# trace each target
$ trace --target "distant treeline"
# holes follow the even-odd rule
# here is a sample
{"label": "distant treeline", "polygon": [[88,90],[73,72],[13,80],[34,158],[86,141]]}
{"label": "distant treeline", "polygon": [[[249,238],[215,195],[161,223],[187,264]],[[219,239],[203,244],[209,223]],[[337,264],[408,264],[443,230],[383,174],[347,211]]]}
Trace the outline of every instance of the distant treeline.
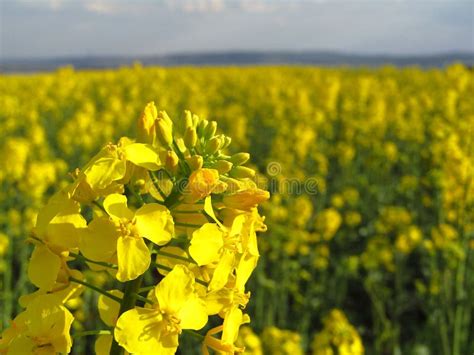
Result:
{"label": "distant treeline", "polygon": [[426,55],[407,55],[403,56],[387,55],[366,55],[319,51],[309,52],[289,52],[281,51],[269,52],[247,51],[236,51],[230,52],[186,53],[150,56],[92,56],[74,57],[11,59],[0,59],[0,72],[9,72],[50,71],[62,66],[71,65],[77,69],[112,68],[130,65],[137,61],[145,65],[176,66],[224,66],[235,65],[239,66],[252,65],[312,65],[335,66],[363,66],[376,67],[384,65],[405,66],[419,66],[424,68],[437,67],[443,67],[454,62],[460,62],[470,67],[474,66],[474,53],[463,52]]}

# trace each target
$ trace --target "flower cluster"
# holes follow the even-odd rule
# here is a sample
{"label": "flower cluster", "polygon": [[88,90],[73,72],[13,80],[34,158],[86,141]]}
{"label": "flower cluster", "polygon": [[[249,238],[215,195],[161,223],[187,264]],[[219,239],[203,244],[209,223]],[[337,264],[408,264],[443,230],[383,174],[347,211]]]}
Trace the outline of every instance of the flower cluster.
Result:
{"label": "flower cluster", "polygon": [[[230,138],[217,132],[217,122],[204,120],[186,110],[184,119],[174,123],[164,111],[158,111],[153,103],[149,103],[138,120],[136,141],[123,136],[116,144],[109,143],[81,169],[72,173],[73,181],[55,194],[39,212],[31,241],[35,246],[28,265],[28,278],[38,288],[35,292],[21,297],[20,303],[25,309],[12,322],[12,326],[3,333],[0,342],[0,352],[15,353],[69,353],[72,347],[70,328],[75,318],[67,308],[87,287],[101,294],[98,303],[99,315],[108,328],[86,331],[87,335],[97,335],[96,350],[99,354],[126,352],[144,354],[174,354],[178,347],[180,334],[186,332],[201,339],[204,354],[210,349],[229,354],[244,350],[234,345],[241,325],[251,321],[244,311],[250,297],[246,284],[257,264],[259,257],[256,233],[266,230],[263,217],[258,214],[257,205],[269,198],[269,193],[258,188],[252,180],[256,171],[243,165],[250,159],[248,153],[226,154],[225,150],[231,142]],[[90,281],[91,277],[84,277],[86,268],[88,275],[105,273],[116,280],[113,288],[106,289]],[[197,332],[206,326],[210,317],[222,319],[222,323],[203,334]]]}

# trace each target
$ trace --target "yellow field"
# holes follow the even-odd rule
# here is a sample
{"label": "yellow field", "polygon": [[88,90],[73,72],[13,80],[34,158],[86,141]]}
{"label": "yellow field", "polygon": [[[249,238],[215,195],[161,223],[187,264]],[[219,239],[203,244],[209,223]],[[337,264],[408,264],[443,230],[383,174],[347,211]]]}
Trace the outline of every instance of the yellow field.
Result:
{"label": "yellow field", "polygon": [[[260,207],[269,231],[259,236],[260,261],[247,287],[252,293],[247,309],[252,323],[241,330],[238,344],[247,346],[246,354],[362,354],[426,354],[460,355],[474,353],[474,181],[474,71],[459,64],[442,69],[394,68],[368,69],[293,67],[203,68],[150,68],[137,65],[130,68],[99,71],[76,71],[67,67],[50,74],[0,75],[0,185],[0,296],[1,332],[20,311],[19,297],[35,290],[27,276],[27,262],[33,246],[25,242],[32,232],[38,211],[51,196],[73,180],[68,173],[85,164],[108,142],[116,142],[121,136],[136,137],[136,121],[148,101],[154,101],[159,110],[165,110],[175,121],[183,121],[186,109],[205,119],[218,121],[219,131],[232,138],[229,154],[249,152],[259,188],[270,190],[271,198]],[[87,290],[81,298],[72,299],[65,304],[74,314],[73,332],[102,327],[96,311],[97,294]],[[94,337],[74,338],[75,353],[91,352]],[[182,351],[187,354],[199,345],[183,334]],[[96,282],[111,290],[113,280],[97,278]]]}

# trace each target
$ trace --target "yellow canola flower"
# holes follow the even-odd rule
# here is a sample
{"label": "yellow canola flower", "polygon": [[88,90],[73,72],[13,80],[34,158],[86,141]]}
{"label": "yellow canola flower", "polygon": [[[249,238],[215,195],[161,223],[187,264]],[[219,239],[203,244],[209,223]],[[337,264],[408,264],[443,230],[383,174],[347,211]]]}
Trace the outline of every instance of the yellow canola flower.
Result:
{"label": "yellow canola flower", "polygon": [[85,256],[95,261],[117,263],[118,267],[116,278],[122,282],[132,280],[143,274],[150,267],[151,256],[150,251],[143,238],[147,239],[157,245],[163,245],[170,241],[174,233],[174,224],[170,213],[166,207],[155,203],[145,204],[135,212],[131,211],[127,206],[127,197],[119,194],[112,194],[106,197],[103,204],[108,216],[96,217],[89,225],[87,229],[82,235],[80,249]]}
{"label": "yellow canola flower", "polygon": [[84,168],[80,173],[73,187],[74,194],[80,202],[87,202],[93,200],[98,196],[102,196],[117,190],[117,184],[125,183],[130,178],[131,166],[126,163],[128,162],[134,165],[148,170],[155,171],[161,167],[161,163],[158,152],[150,144],[136,143],[132,143],[129,139],[124,137],[120,140],[118,145],[110,144],[106,145]]}
{"label": "yellow canola flower", "polygon": [[12,327],[4,331],[0,340],[0,353],[12,354],[33,355],[53,355],[59,353],[69,353],[72,346],[72,340],[69,333],[71,325],[74,319],[71,313],[63,306],[57,303],[55,298],[48,295],[44,295],[37,298],[30,303],[25,311],[19,314],[12,322]]}
{"label": "yellow canola flower", "polygon": [[246,347],[242,355],[263,355],[263,353],[261,341],[257,334],[256,335],[250,326],[244,326],[240,328],[238,339],[236,344],[241,347]]}
{"label": "yellow canola flower", "polygon": [[69,199],[67,195],[63,192],[59,192],[51,198],[47,205],[39,212],[34,233],[37,240],[35,240],[36,245],[31,257],[28,269],[28,276],[32,283],[36,286],[47,291],[51,290],[55,284],[60,272],[65,266],[65,260],[70,250],[77,249],[79,245],[79,231],[86,227],[86,222],[80,213],[80,207],[78,203]]}
{"label": "yellow canola flower", "polygon": [[245,264],[251,272],[255,266],[259,256],[255,231],[253,214],[245,214],[239,215],[234,219],[230,228],[223,225],[216,217],[212,208],[211,199],[207,198],[205,202],[205,211],[217,223],[206,223],[198,229],[194,231],[190,242],[189,253],[199,266],[208,266],[214,269],[213,275],[209,286],[209,290],[218,290],[224,287],[228,280],[229,276],[239,261],[241,255]]}
{"label": "yellow canola flower", "polygon": [[149,308],[136,307],[122,314],[118,320],[114,333],[116,341],[129,352],[136,354],[174,354],[178,346],[178,337],[183,329],[200,330],[207,322],[208,318],[204,302],[195,291],[195,280],[193,275],[184,265],[176,265],[173,269],[154,289],[155,296],[158,302]]}
{"label": "yellow canola flower", "polygon": [[364,354],[364,348],[360,337],[356,329],[351,325],[343,312],[337,309],[333,309],[323,320],[324,327],[323,330],[315,335],[312,344],[313,355],[330,355],[334,354],[347,355],[360,355]]}
{"label": "yellow canola flower", "polygon": [[0,233],[0,257],[6,254],[9,247],[9,239],[7,235],[3,233]]}

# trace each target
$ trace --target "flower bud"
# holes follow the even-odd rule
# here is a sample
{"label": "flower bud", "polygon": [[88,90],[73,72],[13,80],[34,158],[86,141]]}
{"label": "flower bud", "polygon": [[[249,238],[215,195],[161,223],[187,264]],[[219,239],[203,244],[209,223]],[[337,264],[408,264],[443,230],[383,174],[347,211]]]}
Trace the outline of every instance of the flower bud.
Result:
{"label": "flower bud", "polygon": [[215,137],[214,137],[207,142],[205,150],[206,152],[207,153],[211,155],[217,152],[219,149],[221,145],[219,138]]}
{"label": "flower bud", "polygon": [[205,127],[203,135],[205,139],[211,139],[215,135],[217,128],[217,123],[216,121],[212,121]]}
{"label": "flower bud", "polygon": [[200,122],[200,118],[195,114],[192,115],[193,126],[196,127],[197,127],[198,123]]}
{"label": "flower bud", "polygon": [[255,207],[259,204],[269,199],[270,195],[268,191],[256,188],[252,188],[243,190],[224,196],[223,202],[227,207],[236,209],[241,210],[245,210],[247,211]]}
{"label": "flower bud", "polygon": [[160,111],[159,115],[155,122],[156,135],[162,144],[167,147],[171,145],[173,141],[172,122],[168,116],[164,111]]}
{"label": "flower bud", "polygon": [[231,156],[230,160],[233,164],[238,166],[241,165],[245,164],[249,159],[251,154],[242,152],[241,153],[237,153]]}
{"label": "flower bud", "polygon": [[192,116],[192,113],[190,111],[186,110],[185,111],[185,127],[186,129],[190,127],[194,127]]}
{"label": "flower bud", "polygon": [[204,119],[199,122],[196,129],[198,136],[202,137],[204,135],[204,131],[208,124],[208,121]]}
{"label": "flower bud", "polygon": [[188,128],[187,126],[184,136],[184,142],[187,148],[189,149],[193,148],[196,144],[197,140],[197,135],[196,131],[194,127],[189,126]]}
{"label": "flower bud", "polygon": [[154,141],[156,135],[154,127],[154,122],[157,115],[157,110],[153,102],[149,102],[146,106],[144,110],[141,115],[137,121],[137,142],[143,143],[147,143],[152,144]]}
{"label": "flower bud", "polygon": [[196,155],[186,158],[186,161],[189,166],[193,171],[196,170],[201,169],[203,165],[203,157],[199,155]]}
{"label": "flower bud", "polygon": [[255,172],[254,170],[247,167],[241,166],[234,166],[230,172],[230,176],[238,179],[247,178],[251,178],[255,177]]}
{"label": "flower bud", "polygon": [[224,160],[219,160],[212,166],[221,174],[223,174],[229,172],[232,168],[233,164],[231,162]]}
{"label": "flower bud", "polygon": [[221,149],[225,149],[226,148],[230,145],[231,141],[232,141],[230,137],[226,136],[224,136],[224,143]]}
{"label": "flower bud", "polygon": [[164,161],[165,168],[169,171],[173,173],[176,173],[179,161],[179,159],[177,155],[173,150],[168,150],[170,151],[161,152],[160,154],[160,158],[163,163]]}
{"label": "flower bud", "polygon": [[166,112],[167,111],[160,111],[158,114],[158,118],[160,118],[164,120],[168,125],[172,126],[173,124],[172,120],[171,119]]}

